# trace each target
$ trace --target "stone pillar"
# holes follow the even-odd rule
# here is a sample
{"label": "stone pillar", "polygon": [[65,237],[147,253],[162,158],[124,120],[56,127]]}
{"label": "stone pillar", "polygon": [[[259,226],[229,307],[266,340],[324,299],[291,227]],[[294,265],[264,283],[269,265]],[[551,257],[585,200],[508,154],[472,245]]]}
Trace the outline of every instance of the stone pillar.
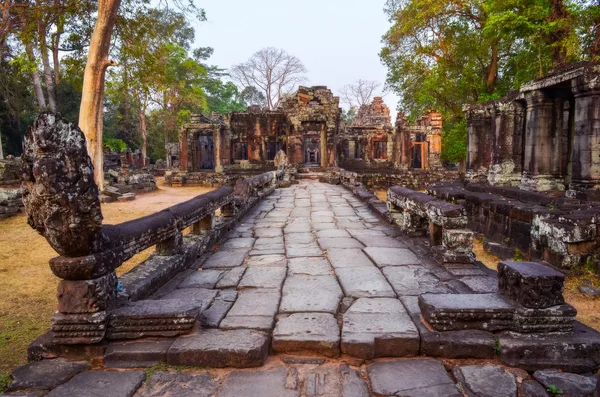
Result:
{"label": "stone pillar", "polygon": [[483,105],[467,105],[462,108],[466,116],[467,128],[467,170],[465,176],[466,180],[473,182],[486,182],[488,170],[491,164],[492,128],[492,118],[489,106]]}
{"label": "stone pillar", "polygon": [[223,147],[223,143],[221,138],[220,127],[216,126],[213,132],[214,150],[214,164],[216,173],[223,173],[222,159]]}
{"label": "stone pillar", "polygon": [[537,191],[546,191],[556,189],[563,190],[564,186],[560,171],[560,166],[555,166],[560,163],[562,159],[553,157],[560,154],[560,137],[562,133],[562,124],[557,129],[555,113],[556,101],[540,90],[525,92],[525,97],[527,101],[526,130],[524,153],[524,168],[520,188],[524,190]]}
{"label": "stone pillar", "polygon": [[595,70],[591,70],[571,82],[574,98],[574,131],[572,159],[572,179],[569,189],[575,191],[600,190],[600,67]]}
{"label": "stone pillar", "polygon": [[520,166],[521,162],[520,155],[516,155],[516,151],[520,148],[520,141],[522,136],[523,122],[523,109],[519,102],[511,101],[505,102],[499,101],[494,104],[494,132],[492,149],[492,159],[490,168],[488,174],[488,180],[491,185],[509,186],[518,187],[521,181]]}
{"label": "stone pillar", "polygon": [[208,215],[196,223],[193,224],[191,233],[195,235],[201,235],[208,231],[212,230],[214,226],[215,222],[215,218],[214,215]]}
{"label": "stone pillar", "polygon": [[188,146],[188,131],[186,128],[182,128],[180,132],[180,156],[179,167],[181,171],[188,171],[188,155],[189,151]]}

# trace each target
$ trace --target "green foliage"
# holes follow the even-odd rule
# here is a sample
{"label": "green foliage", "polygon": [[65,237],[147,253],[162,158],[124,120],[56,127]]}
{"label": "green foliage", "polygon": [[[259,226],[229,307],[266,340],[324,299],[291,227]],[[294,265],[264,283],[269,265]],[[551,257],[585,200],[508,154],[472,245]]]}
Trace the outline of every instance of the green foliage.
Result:
{"label": "green foliage", "polygon": [[117,153],[121,153],[127,149],[127,145],[123,140],[116,138],[110,138],[105,136],[104,138],[103,136],[103,145],[106,147],[110,148],[110,150]]}
{"label": "green foliage", "polygon": [[5,392],[8,387],[10,383],[10,374],[8,373],[0,373],[0,393],[1,393]]}
{"label": "green foliage", "polygon": [[555,385],[551,385],[547,388],[547,392],[553,397],[559,396],[564,394],[564,392]]}
{"label": "green foliage", "polygon": [[450,120],[443,125],[442,142],[442,149],[441,158],[444,163],[456,163],[465,159],[466,155],[467,133],[466,120],[463,116],[457,120]]}
{"label": "green foliage", "polygon": [[501,344],[499,338],[495,335],[493,335],[494,341],[494,350],[496,355],[500,355],[501,353]]}
{"label": "green foliage", "polygon": [[516,261],[523,261],[524,259],[523,253],[518,249],[515,249],[514,254],[513,260]]}
{"label": "green foliage", "polygon": [[356,106],[354,106],[347,110],[343,109],[342,108],[342,112],[341,119],[345,121],[347,125],[351,125],[355,118],[357,114],[357,110]]}
{"label": "green foliage", "polygon": [[568,0],[470,0],[457,2],[450,0],[387,0],[386,11],[392,26],[384,36],[380,57],[388,69],[387,85],[401,97],[399,109],[413,120],[429,109],[435,109],[443,114],[445,122],[452,124],[445,129],[445,144],[451,146],[442,153],[444,161],[451,162],[464,158],[462,147],[465,131],[461,106],[466,103],[480,103],[498,98],[520,87],[522,83],[547,73],[552,68],[568,62],[587,59],[592,45],[597,39],[592,28],[600,19],[600,7],[588,1]]}

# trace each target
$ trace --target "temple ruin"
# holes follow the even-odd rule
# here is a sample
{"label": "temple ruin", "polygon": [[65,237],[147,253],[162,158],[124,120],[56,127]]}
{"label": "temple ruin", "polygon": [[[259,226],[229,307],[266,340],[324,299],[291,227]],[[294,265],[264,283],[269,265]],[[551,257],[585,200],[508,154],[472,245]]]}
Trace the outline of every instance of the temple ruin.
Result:
{"label": "temple ruin", "polygon": [[[400,114],[397,123],[392,127],[389,109],[381,97],[375,97],[372,103],[361,107],[351,125],[346,125],[340,119],[339,99],[326,86],[300,87],[296,93],[284,99],[277,110],[267,111],[251,106],[247,111],[208,116],[193,115],[191,122],[181,127],[179,144],[167,143],[168,158],[166,162],[168,168],[178,168],[175,173],[167,175],[167,181],[178,185],[191,184],[210,184],[215,181],[235,179],[237,173],[242,175],[274,169],[273,162],[276,155],[280,150],[286,153],[290,163],[297,168],[312,168],[324,170],[329,167],[338,166],[354,170],[439,170],[443,167],[440,161],[442,122],[440,113],[430,112],[418,119],[416,125],[410,125],[404,115]],[[230,174],[231,178],[210,174]]]}

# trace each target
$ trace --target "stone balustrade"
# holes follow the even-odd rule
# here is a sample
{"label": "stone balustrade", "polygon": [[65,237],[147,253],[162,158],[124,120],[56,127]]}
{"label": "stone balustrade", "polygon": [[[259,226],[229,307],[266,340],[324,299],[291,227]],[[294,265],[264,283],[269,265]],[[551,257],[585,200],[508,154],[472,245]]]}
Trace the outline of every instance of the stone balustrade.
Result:
{"label": "stone balustrade", "polygon": [[[62,344],[87,344],[100,342],[107,336],[173,336],[191,331],[199,308],[186,302],[173,303],[158,306],[146,301],[131,303],[148,297],[180,271],[189,266],[232,228],[240,217],[260,198],[272,192],[283,175],[282,171],[269,172],[238,181],[235,187],[223,187],[153,214],[116,225],[103,225],[98,190],[92,178],[93,167],[87,153],[83,133],[74,125],[49,112],[40,115],[30,128],[24,143],[23,201],[28,215],[28,223],[45,237],[49,243],[60,255],[50,260],[51,271],[61,279],[58,288],[58,311],[52,318],[53,341]],[[146,260],[118,279],[115,270],[131,257],[155,245],[156,251]]]}
{"label": "stone balustrade", "polygon": [[462,206],[449,203],[435,198],[429,195],[398,186],[394,186],[388,190],[387,197],[388,213],[391,220],[412,236],[423,236],[428,234],[434,257],[441,263],[445,265],[458,264],[470,264],[474,262],[473,245],[473,232],[467,229],[467,218],[465,210]]}

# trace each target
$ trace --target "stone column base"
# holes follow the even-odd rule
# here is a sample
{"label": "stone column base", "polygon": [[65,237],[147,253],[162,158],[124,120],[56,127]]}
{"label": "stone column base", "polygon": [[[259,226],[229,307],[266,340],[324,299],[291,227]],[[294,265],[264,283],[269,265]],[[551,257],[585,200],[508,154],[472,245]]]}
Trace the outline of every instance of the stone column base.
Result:
{"label": "stone column base", "polygon": [[520,189],[530,191],[544,192],[545,191],[557,190],[564,191],[565,189],[564,180],[555,176],[547,174],[539,174],[535,175],[523,173],[520,185]]}

